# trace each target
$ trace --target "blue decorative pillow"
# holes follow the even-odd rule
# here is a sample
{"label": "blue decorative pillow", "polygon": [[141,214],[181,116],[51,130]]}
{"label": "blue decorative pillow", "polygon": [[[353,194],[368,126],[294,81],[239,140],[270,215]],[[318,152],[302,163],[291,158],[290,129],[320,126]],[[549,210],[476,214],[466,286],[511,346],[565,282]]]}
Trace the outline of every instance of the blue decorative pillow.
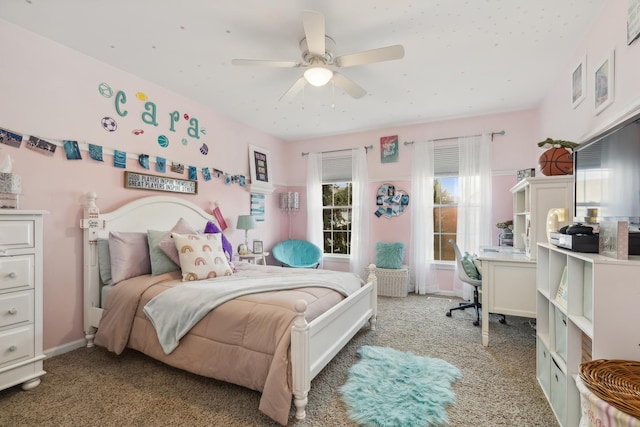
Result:
{"label": "blue decorative pillow", "polygon": [[376,242],[376,267],[390,269],[398,269],[402,268],[404,255],[405,245],[401,242]]}
{"label": "blue decorative pillow", "polygon": [[227,260],[231,262],[233,255],[233,247],[229,241],[216,224],[209,220],[206,225],[204,230],[204,234],[220,233],[222,237],[222,244],[223,250],[227,255]]}
{"label": "blue decorative pillow", "polygon": [[466,251],[461,260],[461,263],[465,272],[468,277],[480,281],[481,277],[476,267],[472,256]]}

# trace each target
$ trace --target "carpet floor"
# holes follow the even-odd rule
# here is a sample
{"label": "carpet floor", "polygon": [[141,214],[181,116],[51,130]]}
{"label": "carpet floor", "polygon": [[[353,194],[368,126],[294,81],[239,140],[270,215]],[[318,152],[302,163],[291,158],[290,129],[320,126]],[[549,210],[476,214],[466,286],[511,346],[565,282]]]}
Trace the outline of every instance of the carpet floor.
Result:
{"label": "carpet floor", "polygon": [[[338,390],[346,381],[348,368],[358,361],[356,350],[363,345],[385,346],[427,357],[440,358],[459,368],[463,376],[452,385],[457,401],[448,408],[450,425],[455,427],[478,426],[506,427],[553,426],[558,424],[535,378],[535,332],[529,319],[507,316],[507,325],[499,324],[496,317],[490,315],[490,347],[481,346],[481,328],[472,326],[473,312],[455,311],[452,318],[445,317],[446,309],[459,301],[411,294],[406,298],[380,297],[377,330],[363,329],[312,382],[306,419],[301,421],[290,418],[289,426],[352,426]],[[26,393],[18,386],[0,392],[0,425],[27,426],[272,426],[278,425],[258,411],[259,393],[240,387],[186,373],[159,363],[135,351],[127,351],[119,357],[100,348],[82,348],[44,361],[46,373],[40,386]]]}

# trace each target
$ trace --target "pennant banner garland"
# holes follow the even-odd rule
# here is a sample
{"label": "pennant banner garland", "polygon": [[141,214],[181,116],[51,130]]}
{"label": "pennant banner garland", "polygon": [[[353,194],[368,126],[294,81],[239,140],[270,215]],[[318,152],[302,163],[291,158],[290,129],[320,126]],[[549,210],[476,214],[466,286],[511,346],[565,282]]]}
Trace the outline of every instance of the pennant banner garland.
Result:
{"label": "pennant banner garland", "polygon": [[[88,152],[90,158],[95,161],[104,162],[103,153],[113,155],[113,167],[127,169],[127,158],[137,159],[138,163],[145,169],[150,169],[150,156],[146,154],[131,154],[118,150],[105,149],[99,145],[88,143],[83,143],[73,140],[62,140],[39,138],[31,135],[23,134],[0,128],[0,143],[15,148],[20,148],[23,140],[26,140],[26,148],[40,153],[50,157],[54,155],[58,146],[62,146],[67,160],[82,160],[81,151]],[[212,177],[223,179],[226,186],[236,182],[243,188],[246,184],[246,179],[244,175],[231,174],[212,167],[201,167],[200,171],[204,181],[210,181]],[[155,172],[166,173],[167,161],[164,157],[155,157]],[[188,166],[188,180],[198,181],[198,166]],[[171,171],[182,174],[185,168],[183,164],[171,161],[170,166]],[[205,133],[203,128],[201,134]]]}

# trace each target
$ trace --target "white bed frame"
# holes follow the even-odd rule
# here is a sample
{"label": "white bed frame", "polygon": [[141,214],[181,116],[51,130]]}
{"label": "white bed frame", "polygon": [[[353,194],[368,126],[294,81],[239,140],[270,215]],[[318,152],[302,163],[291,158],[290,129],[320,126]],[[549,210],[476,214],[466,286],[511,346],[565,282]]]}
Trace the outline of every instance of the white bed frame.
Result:
{"label": "white bed frame", "polygon": [[[168,196],[153,196],[140,198],[108,213],[100,213],[96,203],[97,196],[92,191],[86,194],[87,200],[80,226],[84,229],[83,236],[84,258],[84,328],[88,347],[93,347],[95,334],[102,315],[100,300],[101,294],[98,265],[97,238],[108,238],[109,231],[132,231],[145,232],[149,229],[162,230],[170,230],[181,217],[194,227],[204,227],[207,221],[216,221],[214,217],[193,203],[181,198]],[[296,409],[296,418],[304,419],[311,381],[336,355],[362,327],[368,324],[371,329],[375,329],[377,312],[377,279],[372,273],[367,279],[366,285],[322,315],[310,322],[305,321],[306,302],[300,299],[295,305],[297,316],[291,331],[291,349],[293,398]],[[371,265],[370,272],[376,267]]]}

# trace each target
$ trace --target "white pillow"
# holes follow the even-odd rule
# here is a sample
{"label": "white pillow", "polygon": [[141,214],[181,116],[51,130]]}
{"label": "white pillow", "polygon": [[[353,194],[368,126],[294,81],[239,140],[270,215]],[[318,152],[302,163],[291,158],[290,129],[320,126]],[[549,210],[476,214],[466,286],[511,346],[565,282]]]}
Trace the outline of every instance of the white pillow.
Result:
{"label": "white pillow", "polygon": [[175,233],[171,233],[178,252],[183,281],[201,280],[205,279],[232,275],[232,271],[222,247],[222,242],[221,233],[203,234],[188,234],[184,235]]}

